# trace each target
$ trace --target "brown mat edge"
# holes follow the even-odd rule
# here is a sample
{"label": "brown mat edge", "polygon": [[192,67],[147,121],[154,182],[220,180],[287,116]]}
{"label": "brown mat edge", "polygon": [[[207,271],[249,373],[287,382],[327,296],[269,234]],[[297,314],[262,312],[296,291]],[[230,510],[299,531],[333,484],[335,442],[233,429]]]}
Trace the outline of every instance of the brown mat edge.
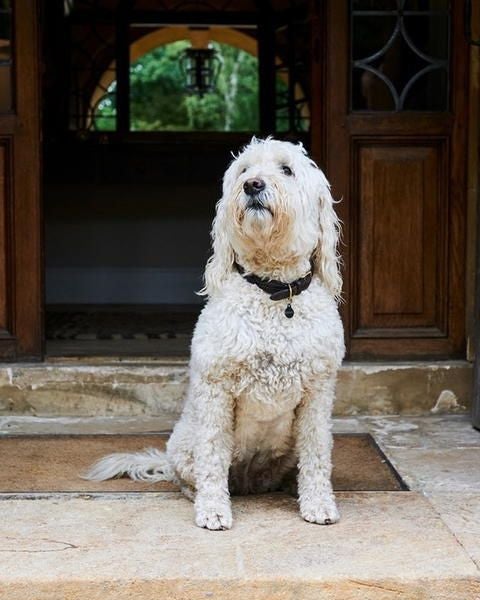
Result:
{"label": "brown mat edge", "polygon": [[382,448],[376,440],[372,434],[368,433],[368,438],[370,443],[380,456],[382,460],[397,481],[400,487],[400,491],[410,491],[410,489],[404,480],[401,476],[399,472],[393,465],[388,457]]}
{"label": "brown mat edge", "polygon": [[[121,438],[150,438],[168,439],[171,429],[156,432],[98,433],[70,433],[54,434],[50,433],[40,434],[18,434],[0,433],[0,442],[15,439],[69,440],[78,439],[112,439],[116,437]],[[179,493],[175,490],[144,489],[128,491],[112,490],[99,491],[95,490],[71,490],[41,491],[37,492],[31,491],[13,491],[4,490],[0,491],[0,496],[3,500],[7,496],[29,496],[36,497],[45,495],[50,497],[54,495],[71,496],[116,496],[142,494]],[[397,483],[399,487],[388,491],[395,492],[411,491],[371,433],[365,432],[339,432],[333,434],[333,438],[364,438],[379,457]],[[355,490],[355,492],[380,492],[386,490]],[[350,490],[335,490],[335,493],[346,493]]]}

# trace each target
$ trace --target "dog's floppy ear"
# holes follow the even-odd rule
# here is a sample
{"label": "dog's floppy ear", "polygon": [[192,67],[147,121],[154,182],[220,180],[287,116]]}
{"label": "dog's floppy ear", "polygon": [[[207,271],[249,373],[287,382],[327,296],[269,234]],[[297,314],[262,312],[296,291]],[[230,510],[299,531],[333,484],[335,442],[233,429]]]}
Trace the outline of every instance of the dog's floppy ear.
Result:
{"label": "dog's floppy ear", "polygon": [[341,259],[337,249],[341,231],[340,222],[334,209],[334,201],[330,192],[330,185],[321,170],[314,166],[318,169],[319,181],[319,237],[317,246],[313,256],[314,264],[314,270],[338,302],[341,297],[342,280],[340,271]]}
{"label": "dog's floppy ear", "polygon": [[234,254],[229,242],[227,234],[226,219],[226,212],[224,203],[220,200],[217,204],[216,211],[216,215],[213,222],[211,234],[213,253],[208,260],[205,268],[204,279],[205,285],[197,294],[211,296],[215,291],[219,290],[228,274],[232,271],[234,260]]}

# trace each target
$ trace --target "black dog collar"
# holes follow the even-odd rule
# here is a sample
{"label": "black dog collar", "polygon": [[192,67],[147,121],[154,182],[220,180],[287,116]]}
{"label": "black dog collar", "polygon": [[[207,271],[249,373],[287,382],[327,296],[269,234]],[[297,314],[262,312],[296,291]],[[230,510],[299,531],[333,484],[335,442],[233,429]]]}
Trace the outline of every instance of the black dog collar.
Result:
{"label": "black dog collar", "polygon": [[248,282],[256,285],[264,291],[269,294],[271,300],[277,301],[288,298],[289,301],[285,310],[285,315],[291,319],[294,315],[294,311],[291,305],[292,297],[299,294],[308,288],[312,280],[313,268],[313,262],[311,259],[311,269],[308,273],[292,282],[287,283],[277,280],[262,278],[254,274],[245,275],[245,269],[235,261],[234,264],[237,270],[243,277]]}

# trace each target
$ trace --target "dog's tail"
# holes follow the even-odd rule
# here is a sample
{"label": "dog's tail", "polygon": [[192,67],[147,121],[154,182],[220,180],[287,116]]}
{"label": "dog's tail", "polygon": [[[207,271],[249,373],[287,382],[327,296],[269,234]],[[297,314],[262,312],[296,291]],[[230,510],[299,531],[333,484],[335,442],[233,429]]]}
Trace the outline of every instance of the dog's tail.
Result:
{"label": "dog's tail", "polygon": [[127,476],[134,480],[153,483],[163,481],[174,481],[175,477],[171,466],[167,458],[166,453],[153,448],[147,448],[143,452],[131,453],[115,453],[104,457],[92,465],[81,477],[87,480],[100,481]]}

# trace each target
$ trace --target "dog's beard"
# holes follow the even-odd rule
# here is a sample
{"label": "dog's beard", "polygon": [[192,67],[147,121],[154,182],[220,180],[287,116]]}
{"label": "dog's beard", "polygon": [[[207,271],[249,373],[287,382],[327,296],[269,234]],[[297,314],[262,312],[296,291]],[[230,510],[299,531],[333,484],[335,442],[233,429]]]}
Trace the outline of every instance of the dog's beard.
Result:
{"label": "dog's beard", "polygon": [[242,193],[239,194],[239,204],[241,208],[240,222],[242,228],[247,235],[251,233],[268,235],[275,226],[278,210],[278,203],[272,187],[268,186],[266,190],[252,196]]}
{"label": "dog's beard", "polygon": [[270,185],[268,190],[254,196],[247,195],[242,190],[238,190],[236,196],[232,197],[230,207],[230,237],[232,245],[238,254],[247,257],[260,254],[283,255],[289,252],[288,247],[291,241],[291,234],[292,216],[288,214],[286,200],[280,197],[277,190]]}
{"label": "dog's beard", "polygon": [[274,217],[274,212],[266,195],[262,193],[254,196],[246,195],[240,185],[235,191],[228,203],[227,209],[230,214],[229,222],[231,226],[231,232],[235,237],[252,234],[259,235],[263,231],[265,232],[271,228]]}
{"label": "dog's beard", "polygon": [[245,234],[250,235],[268,233],[271,229],[275,219],[275,216],[271,208],[260,201],[256,199],[253,202],[249,201],[244,210],[243,217],[242,228]]}
{"label": "dog's beard", "polygon": [[246,195],[242,198],[242,202],[244,206],[244,210],[248,215],[257,213],[262,214],[266,212],[271,214],[273,216],[273,211],[270,205],[271,204],[271,200],[268,194],[264,193],[260,193],[253,196]]}

